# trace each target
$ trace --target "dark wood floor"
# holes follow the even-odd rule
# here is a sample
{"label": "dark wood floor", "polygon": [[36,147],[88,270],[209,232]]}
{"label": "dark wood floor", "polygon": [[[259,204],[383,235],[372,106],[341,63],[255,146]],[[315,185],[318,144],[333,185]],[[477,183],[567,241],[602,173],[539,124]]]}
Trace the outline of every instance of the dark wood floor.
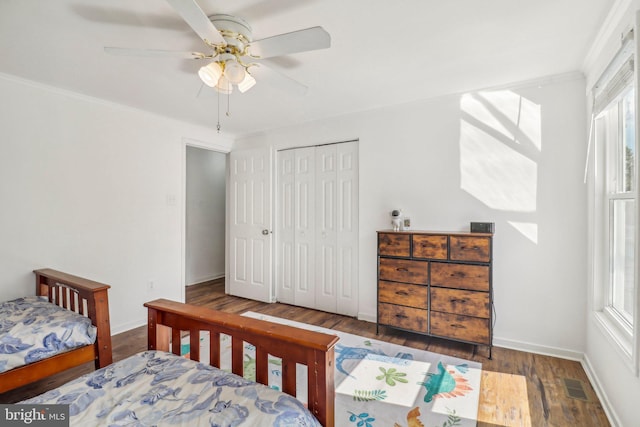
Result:
{"label": "dark wood floor", "polygon": [[[487,359],[487,349],[481,346],[476,353],[474,346],[437,339],[381,327],[378,336],[374,323],[360,321],[353,318],[278,303],[270,304],[225,295],[222,279],[188,287],[186,293],[187,302],[233,313],[252,311],[285,318],[416,348],[476,361],[483,364],[483,370],[478,418],[478,426],[484,427],[505,426],[546,426],[605,427],[610,425],[580,363],[552,357],[494,347],[492,360]],[[36,395],[92,370],[91,363],[44,380],[0,395],[0,403],[16,402]],[[113,336],[113,351],[114,361],[120,360],[132,354],[146,349],[146,327],[141,327]],[[584,384],[587,401],[568,397],[563,382],[563,378],[575,379]]]}

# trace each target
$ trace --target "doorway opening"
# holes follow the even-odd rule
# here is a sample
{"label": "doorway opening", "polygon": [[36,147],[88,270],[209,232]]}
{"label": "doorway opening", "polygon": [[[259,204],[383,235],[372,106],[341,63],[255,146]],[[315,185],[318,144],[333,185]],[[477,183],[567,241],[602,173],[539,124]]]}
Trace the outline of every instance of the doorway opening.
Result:
{"label": "doorway opening", "polygon": [[226,261],[225,252],[227,159],[227,154],[209,149],[188,145],[186,146],[185,167],[185,282],[186,286],[208,282],[224,282]]}

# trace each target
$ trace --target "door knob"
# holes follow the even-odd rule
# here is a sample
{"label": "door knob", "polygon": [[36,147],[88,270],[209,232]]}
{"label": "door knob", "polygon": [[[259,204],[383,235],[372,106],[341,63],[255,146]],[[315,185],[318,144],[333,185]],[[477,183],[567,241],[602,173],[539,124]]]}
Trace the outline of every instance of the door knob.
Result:
{"label": "door knob", "polygon": [[263,235],[267,235],[271,233],[270,232],[268,229],[263,229],[262,232]]}

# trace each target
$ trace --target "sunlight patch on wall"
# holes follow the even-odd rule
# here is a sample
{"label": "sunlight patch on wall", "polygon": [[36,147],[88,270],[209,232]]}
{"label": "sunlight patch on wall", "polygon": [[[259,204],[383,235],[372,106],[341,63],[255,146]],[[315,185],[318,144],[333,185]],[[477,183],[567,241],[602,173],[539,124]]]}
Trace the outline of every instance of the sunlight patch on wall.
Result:
{"label": "sunlight patch on wall", "polygon": [[[460,102],[461,111],[460,132],[460,158],[461,188],[492,209],[517,213],[536,212],[538,166],[536,159],[542,148],[541,115],[540,106],[516,93],[508,90],[484,92],[462,95]],[[533,241],[537,241],[537,226],[532,224],[515,228]]]}
{"label": "sunlight patch on wall", "polygon": [[460,138],[461,188],[466,191],[491,208],[500,210],[518,212],[533,212],[536,208],[536,198],[537,166],[535,162],[506,145],[498,139],[466,121],[461,120]]}
{"label": "sunlight patch on wall", "polygon": [[463,96],[463,109],[476,117],[480,121],[497,130],[502,129],[501,133],[514,142],[520,144],[529,144],[541,152],[541,121],[540,106],[529,100],[511,91],[506,91],[481,92],[477,94]]}
{"label": "sunlight patch on wall", "polygon": [[508,223],[522,234],[532,242],[536,244],[538,243],[538,225],[534,223],[508,221]]}

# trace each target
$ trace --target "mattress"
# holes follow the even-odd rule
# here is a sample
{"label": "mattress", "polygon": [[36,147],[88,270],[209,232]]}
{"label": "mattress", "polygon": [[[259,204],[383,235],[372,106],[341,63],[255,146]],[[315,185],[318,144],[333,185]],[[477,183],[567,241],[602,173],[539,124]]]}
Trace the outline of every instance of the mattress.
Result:
{"label": "mattress", "polygon": [[80,426],[150,426],[154,425],[217,426],[320,426],[317,421],[301,402],[289,395],[225,371],[169,353],[157,351],[145,351],[89,374],[39,396],[22,402],[30,404],[69,404],[70,424]]}
{"label": "mattress", "polygon": [[96,328],[91,323],[90,319],[77,313],[67,310],[49,302],[45,297],[31,296],[0,303],[0,373],[24,365],[62,353],[84,345],[94,344],[96,337]]}

